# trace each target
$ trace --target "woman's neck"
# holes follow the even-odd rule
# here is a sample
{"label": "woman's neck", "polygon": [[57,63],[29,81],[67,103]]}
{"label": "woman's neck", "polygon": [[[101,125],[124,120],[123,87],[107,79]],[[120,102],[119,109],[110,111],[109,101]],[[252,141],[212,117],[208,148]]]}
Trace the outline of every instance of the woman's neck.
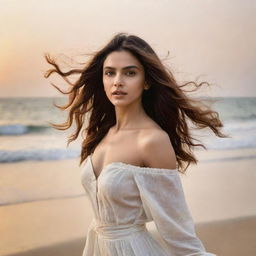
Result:
{"label": "woman's neck", "polygon": [[118,132],[119,130],[123,130],[134,129],[141,126],[148,117],[145,111],[141,105],[133,105],[135,106],[124,107],[118,107],[120,106],[115,107],[116,119],[116,123],[114,127],[112,128],[114,132]]}

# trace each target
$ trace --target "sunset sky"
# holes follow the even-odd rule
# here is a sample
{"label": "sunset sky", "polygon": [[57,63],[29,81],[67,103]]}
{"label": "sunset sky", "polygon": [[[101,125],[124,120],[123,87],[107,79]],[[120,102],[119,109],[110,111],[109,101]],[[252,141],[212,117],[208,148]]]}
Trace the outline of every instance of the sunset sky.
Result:
{"label": "sunset sky", "polygon": [[213,84],[213,88],[202,91],[203,96],[256,96],[256,74],[255,70],[256,58],[256,1],[248,0],[103,0],[58,0],[54,1],[46,0],[42,1],[34,0],[0,0],[0,97],[62,96],[59,92],[51,86],[50,82],[61,82],[62,88],[66,88],[64,83],[54,77],[44,79],[43,74],[49,67],[43,57],[46,52],[56,56],[63,54],[70,56],[99,49],[117,32],[126,32],[138,35],[147,41],[163,59],[169,50],[170,52],[168,64],[179,81],[193,80],[198,77]]}

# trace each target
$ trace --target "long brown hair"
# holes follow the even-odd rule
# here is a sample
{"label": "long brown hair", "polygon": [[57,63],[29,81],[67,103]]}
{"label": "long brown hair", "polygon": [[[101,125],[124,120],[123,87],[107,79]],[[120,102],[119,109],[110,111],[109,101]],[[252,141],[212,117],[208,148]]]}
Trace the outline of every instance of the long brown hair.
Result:
{"label": "long brown hair", "polygon": [[[204,105],[201,101],[188,96],[182,88],[189,85],[194,85],[196,90],[204,84],[210,85],[206,82],[197,83],[192,81],[181,85],[178,84],[169,68],[164,65],[151,47],[142,39],[137,36],[124,33],[117,33],[105,47],[95,53],[83,68],[79,69],[75,68],[66,72],[62,71],[54,59],[49,54],[45,54],[46,61],[54,67],[45,72],[46,79],[53,73],[59,74],[70,86],[70,90],[65,92],[60,89],[56,85],[52,84],[61,93],[70,95],[68,104],[61,106],[53,104],[61,110],[66,110],[70,108],[67,121],[61,124],[56,124],[50,123],[55,129],[64,130],[69,129],[75,120],[76,126],[76,131],[68,138],[68,144],[76,139],[82,129],[82,135],[87,136],[83,139],[80,160],[80,165],[93,151],[109,130],[116,122],[115,117],[114,105],[110,102],[105,93],[102,78],[104,61],[109,54],[114,51],[128,51],[136,57],[144,67],[145,73],[145,79],[150,88],[142,93],[142,103],[146,113],[165,131],[167,132],[175,152],[178,165],[178,171],[184,174],[191,162],[197,165],[197,160],[194,155],[192,149],[197,146],[206,147],[202,144],[195,144],[192,140],[198,140],[192,137],[188,123],[189,119],[194,124],[197,129],[210,128],[218,137],[228,137],[221,133],[219,128],[224,126],[219,118],[219,114],[208,106]],[[79,78],[72,84],[68,79],[69,75],[79,74]],[[90,113],[89,120],[84,128],[86,112]],[[184,163],[188,163],[185,168]]]}

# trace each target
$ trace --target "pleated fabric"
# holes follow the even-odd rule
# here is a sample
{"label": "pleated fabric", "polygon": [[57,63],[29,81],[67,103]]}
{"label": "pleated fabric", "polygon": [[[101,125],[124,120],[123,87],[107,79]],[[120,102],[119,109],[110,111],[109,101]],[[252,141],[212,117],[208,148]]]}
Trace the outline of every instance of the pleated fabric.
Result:
{"label": "pleated fabric", "polygon": [[[86,241],[82,256],[214,256],[215,254],[207,252],[202,243],[195,233],[194,224],[192,217],[187,206],[179,174],[177,169],[170,169],[141,167],[119,162],[113,162],[104,167],[97,179],[95,175],[90,155],[87,159],[81,171],[81,178],[82,184],[91,203],[94,215],[87,232]],[[154,221],[157,229],[164,243],[164,245],[157,241],[146,228],[146,222]]]}

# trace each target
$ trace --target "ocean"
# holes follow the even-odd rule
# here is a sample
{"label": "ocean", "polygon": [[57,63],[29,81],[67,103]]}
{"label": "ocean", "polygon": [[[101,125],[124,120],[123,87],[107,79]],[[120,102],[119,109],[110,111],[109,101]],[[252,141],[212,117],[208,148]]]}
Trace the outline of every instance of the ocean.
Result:
{"label": "ocean", "polygon": [[[62,159],[75,158],[79,157],[81,148],[81,134],[78,140],[67,145],[68,136],[72,135],[72,130],[65,131],[57,130],[51,127],[48,122],[61,123],[65,121],[67,116],[67,112],[58,110],[53,104],[54,102],[61,105],[66,102],[66,98],[0,98],[0,163],[8,163],[24,161],[46,161],[50,160],[55,161]],[[245,148],[256,148],[256,97],[238,97],[236,98],[227,97],[223,98],[209,98],[217,101],[211,105],[212,109],[218,112],[221,120],[224,125],[222,132],[232,137],[230,138],[222,138],[216,137],[210,129],[196,131],[195,134],[206,147],[210,150],[235,150]],[[199,146],[196,150],[204,150]],[[221,161],[226,159],[215,159]],[[207,102],[207,98],[203,99]]]}

